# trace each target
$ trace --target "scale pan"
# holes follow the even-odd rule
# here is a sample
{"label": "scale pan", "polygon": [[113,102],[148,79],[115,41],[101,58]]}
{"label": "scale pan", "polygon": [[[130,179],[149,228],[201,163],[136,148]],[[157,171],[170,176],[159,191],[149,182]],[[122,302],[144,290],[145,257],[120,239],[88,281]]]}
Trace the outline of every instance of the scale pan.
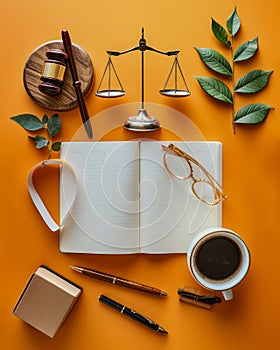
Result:
{"label": "scale pan", "polygon": [[97,91],[96,94],[97,96],[107,98],[111,98],[120,97],[124,95],[125,95],[125,91],[123,90],[100,90],[102,91]]}
{"label": "scale pan", "polygon": [[160,90],[160,93],[163,95],[173,97],[185,97],[190,95],[190,92],[188,90],[184,90],[168,89],[163,89],[165,90]]}

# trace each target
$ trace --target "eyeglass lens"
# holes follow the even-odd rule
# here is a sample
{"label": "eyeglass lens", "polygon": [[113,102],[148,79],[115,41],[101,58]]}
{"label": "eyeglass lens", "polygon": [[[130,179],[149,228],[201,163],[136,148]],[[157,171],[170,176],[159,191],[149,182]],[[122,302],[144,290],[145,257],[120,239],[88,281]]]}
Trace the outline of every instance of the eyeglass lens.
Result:
{"label": "eyeglass lens", "polygon": [[189,164],[184,158],[176,156],[172,154],[167,153],[166,152],[165,157],[166,166],[169,172],[175,176],[180,179],[188,179],[191,175],[191,169]]}
{"label": "eyeglass lens", "polygon": [[193,184],[193,190],[196,196],[200,199],[206,203],[212,204],[213,203],[217,200],[216,195],[216,190],[213,185],[212,185],[208,182],[202,181],[198,181]]}

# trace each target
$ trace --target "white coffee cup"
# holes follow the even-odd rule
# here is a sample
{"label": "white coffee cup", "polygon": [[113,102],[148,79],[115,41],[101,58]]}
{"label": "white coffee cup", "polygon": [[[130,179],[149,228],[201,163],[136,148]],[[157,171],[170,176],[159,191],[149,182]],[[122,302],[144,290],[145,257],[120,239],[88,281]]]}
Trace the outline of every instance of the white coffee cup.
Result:
{"label": "white coffee cup", "polygon": [[197,282],[206,289],[222,292],[225,300],[231,300],[233,296],[232,288],[241,282],[248,272],[250,264],[250,254],[247,246],[241,237],[231,230],[224,228],[212,228],[203,231],[196,235],[189,245],[187,252],[187,260],[189,271]]}

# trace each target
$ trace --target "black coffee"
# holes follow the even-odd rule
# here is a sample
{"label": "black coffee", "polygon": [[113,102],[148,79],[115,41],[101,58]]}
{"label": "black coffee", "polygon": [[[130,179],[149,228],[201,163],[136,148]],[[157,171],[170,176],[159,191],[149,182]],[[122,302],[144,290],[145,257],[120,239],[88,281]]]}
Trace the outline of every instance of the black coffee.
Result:
{"label": "black coffee", "polygon": [[227,278],[233,274],[237,270],[240,263],[241,258],[241,254],[240,250],[238,246],[235,242],[228,238],[219,236],[210,239],[203,243],[196,253],[196,265],[201,274],[210,279],[217,280],[222,280]]}

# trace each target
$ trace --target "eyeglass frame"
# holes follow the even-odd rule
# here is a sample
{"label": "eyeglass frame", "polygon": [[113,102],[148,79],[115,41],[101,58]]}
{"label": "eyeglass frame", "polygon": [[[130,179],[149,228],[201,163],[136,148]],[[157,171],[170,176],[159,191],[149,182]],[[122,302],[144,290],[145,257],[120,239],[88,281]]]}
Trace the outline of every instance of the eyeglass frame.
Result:
{"label": "eyeglass frame", "polygon": [[[182,150],[173,144],[172,143],[167,146],[161,145],[162,148],[165,152],[163,156],[163,162],[165,167],[169,173],[177,179],[185,181],[189,179],[193,179],[192,187],[192,191],[195,196],[204,203],[211,206],[219,204],[222,201],[228,197],[223,193],[222,186],[215,179],[198,161]],[[177,175],[171,171],[167,164],[166,158],[168,153],[170,153],[176,156],[182,157],[189,165],[190,171],[189,175],[183,177]],[[209,185],[213,188],[214,192],[214,202],[209,202],[205,200],[199,196],[195,189],[195,184],[200,182],[205,183]],[[198,179],[194,176],[194,172],[193,168],[192,163],[196,165],[204,174],[208,180],[202,179]]]}

